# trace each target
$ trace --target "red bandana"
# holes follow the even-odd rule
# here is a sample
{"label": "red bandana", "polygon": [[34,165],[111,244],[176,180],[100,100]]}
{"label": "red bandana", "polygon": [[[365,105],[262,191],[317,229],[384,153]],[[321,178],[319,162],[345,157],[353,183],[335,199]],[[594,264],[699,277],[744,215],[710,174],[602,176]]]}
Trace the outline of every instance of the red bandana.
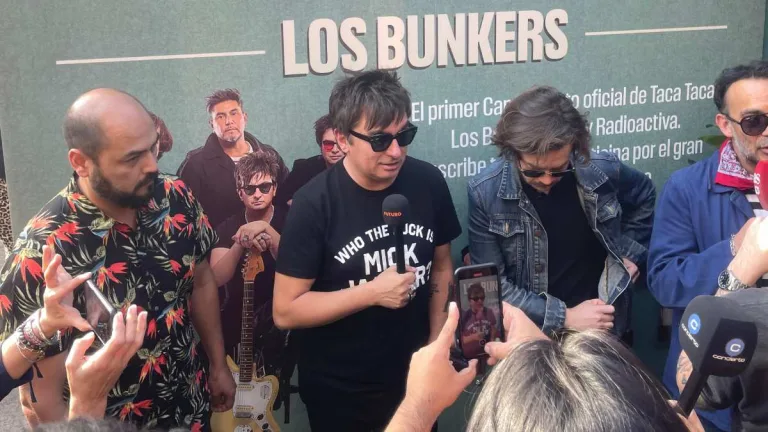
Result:
{"label": "red bandana", "polygon": [[754,189],[753,176],[746,171],[741,165],[731,143],[730,139],[726,139],[723,143],[720,149],[720,155],[719,164],[715,180],[716,184],[734,188],[742,191]]}

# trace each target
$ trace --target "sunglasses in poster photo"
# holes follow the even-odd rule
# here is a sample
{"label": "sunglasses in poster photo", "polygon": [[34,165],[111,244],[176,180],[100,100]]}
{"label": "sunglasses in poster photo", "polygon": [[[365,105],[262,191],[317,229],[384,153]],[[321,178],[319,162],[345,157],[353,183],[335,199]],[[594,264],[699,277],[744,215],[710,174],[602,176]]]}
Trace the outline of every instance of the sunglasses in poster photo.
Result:
{"label": "sunglasses in poster photo", "polygon": [[272,189],[275,183],[270,182],[267,182],[256,185],[249,185],[238,188],[243,191],[247,196],[252,196],[258,189],[261,194],[265,194],[269,193]]}

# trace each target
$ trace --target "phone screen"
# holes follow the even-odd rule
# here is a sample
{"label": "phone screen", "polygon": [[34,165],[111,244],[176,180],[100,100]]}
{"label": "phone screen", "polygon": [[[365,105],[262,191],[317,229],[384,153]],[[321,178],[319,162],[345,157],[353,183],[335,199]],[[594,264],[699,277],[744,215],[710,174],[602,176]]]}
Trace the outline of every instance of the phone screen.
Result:
{"label": "phone screen", "polygon": [[115,310],[106,298],[91,280],[87,280],[85,289],[86,319],[94,332],[98,340],[94,342],[94,346],[99,343],[103,346],[110,338],[112,331],[112,319],[116,313]]}
{"label": "phone screen", "polygon": [[456,299],[460,314],[460,320],[457,335],[463,356],[468,359],[479,358],[487,355],[484,350],[485,343],[499,339],[504,339],[498,276],[495,267],[491,268],[486,265],[461,268],[457,272],[458,279]]}

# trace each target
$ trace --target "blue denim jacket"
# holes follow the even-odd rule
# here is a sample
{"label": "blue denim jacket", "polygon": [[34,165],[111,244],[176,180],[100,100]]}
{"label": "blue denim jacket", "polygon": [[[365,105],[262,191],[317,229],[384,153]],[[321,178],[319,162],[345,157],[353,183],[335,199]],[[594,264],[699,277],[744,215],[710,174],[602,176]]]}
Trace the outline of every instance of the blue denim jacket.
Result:
{"label": "blue denim jacket", "polygon": [[[470,257],[474,264],[492,262],[498,266],[504,300],[520,308],[547,333],[564,328],[566,307],[564,302],[548,294],[547,247],[547,235],[532,204],[522,189],[517,162],[501,158],[494,162],[468,183]],[[621,296],[630,286],[631,278],[622,260],[624,256],[643,270],[646,261],[655,201],[655,189],[650,179],[642,173],[623,164],[610,152],[592,153],[590,162],[581,156],[573,161],[581,203],[592,229],[607,252],[606,265],[598,286],[599,299],[615,306],[614,333],[622,335],[629,327],[629,295]]]}

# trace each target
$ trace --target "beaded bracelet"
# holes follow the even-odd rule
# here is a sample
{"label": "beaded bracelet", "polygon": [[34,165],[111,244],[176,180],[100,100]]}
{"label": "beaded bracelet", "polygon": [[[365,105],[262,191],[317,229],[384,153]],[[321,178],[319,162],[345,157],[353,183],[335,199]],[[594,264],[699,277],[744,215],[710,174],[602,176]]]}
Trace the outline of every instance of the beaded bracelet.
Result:
{"label": "beaded bracelet", "polygon": [[54,344],[55,340],[55,335],[51,338],[46,337],[43,331],[40,323],[41,319],[42,309],[39,309],[36,314],[32,327],[33,331],[36,335],[45,345],[49,346]]}
{"label": "beaded bracelet", "polygon": [[[30,320],[28,319],[17,328],[16,333],[17,336],[16,343],[17,348],[22,356],[26,360],[31,363],[38,361],[44,357],[44,350],[45,346],[30,339],[26,336],[32,333]],[[35,355],[35,359],[30,359],[24,354],[24,350],[31,352]]]}

